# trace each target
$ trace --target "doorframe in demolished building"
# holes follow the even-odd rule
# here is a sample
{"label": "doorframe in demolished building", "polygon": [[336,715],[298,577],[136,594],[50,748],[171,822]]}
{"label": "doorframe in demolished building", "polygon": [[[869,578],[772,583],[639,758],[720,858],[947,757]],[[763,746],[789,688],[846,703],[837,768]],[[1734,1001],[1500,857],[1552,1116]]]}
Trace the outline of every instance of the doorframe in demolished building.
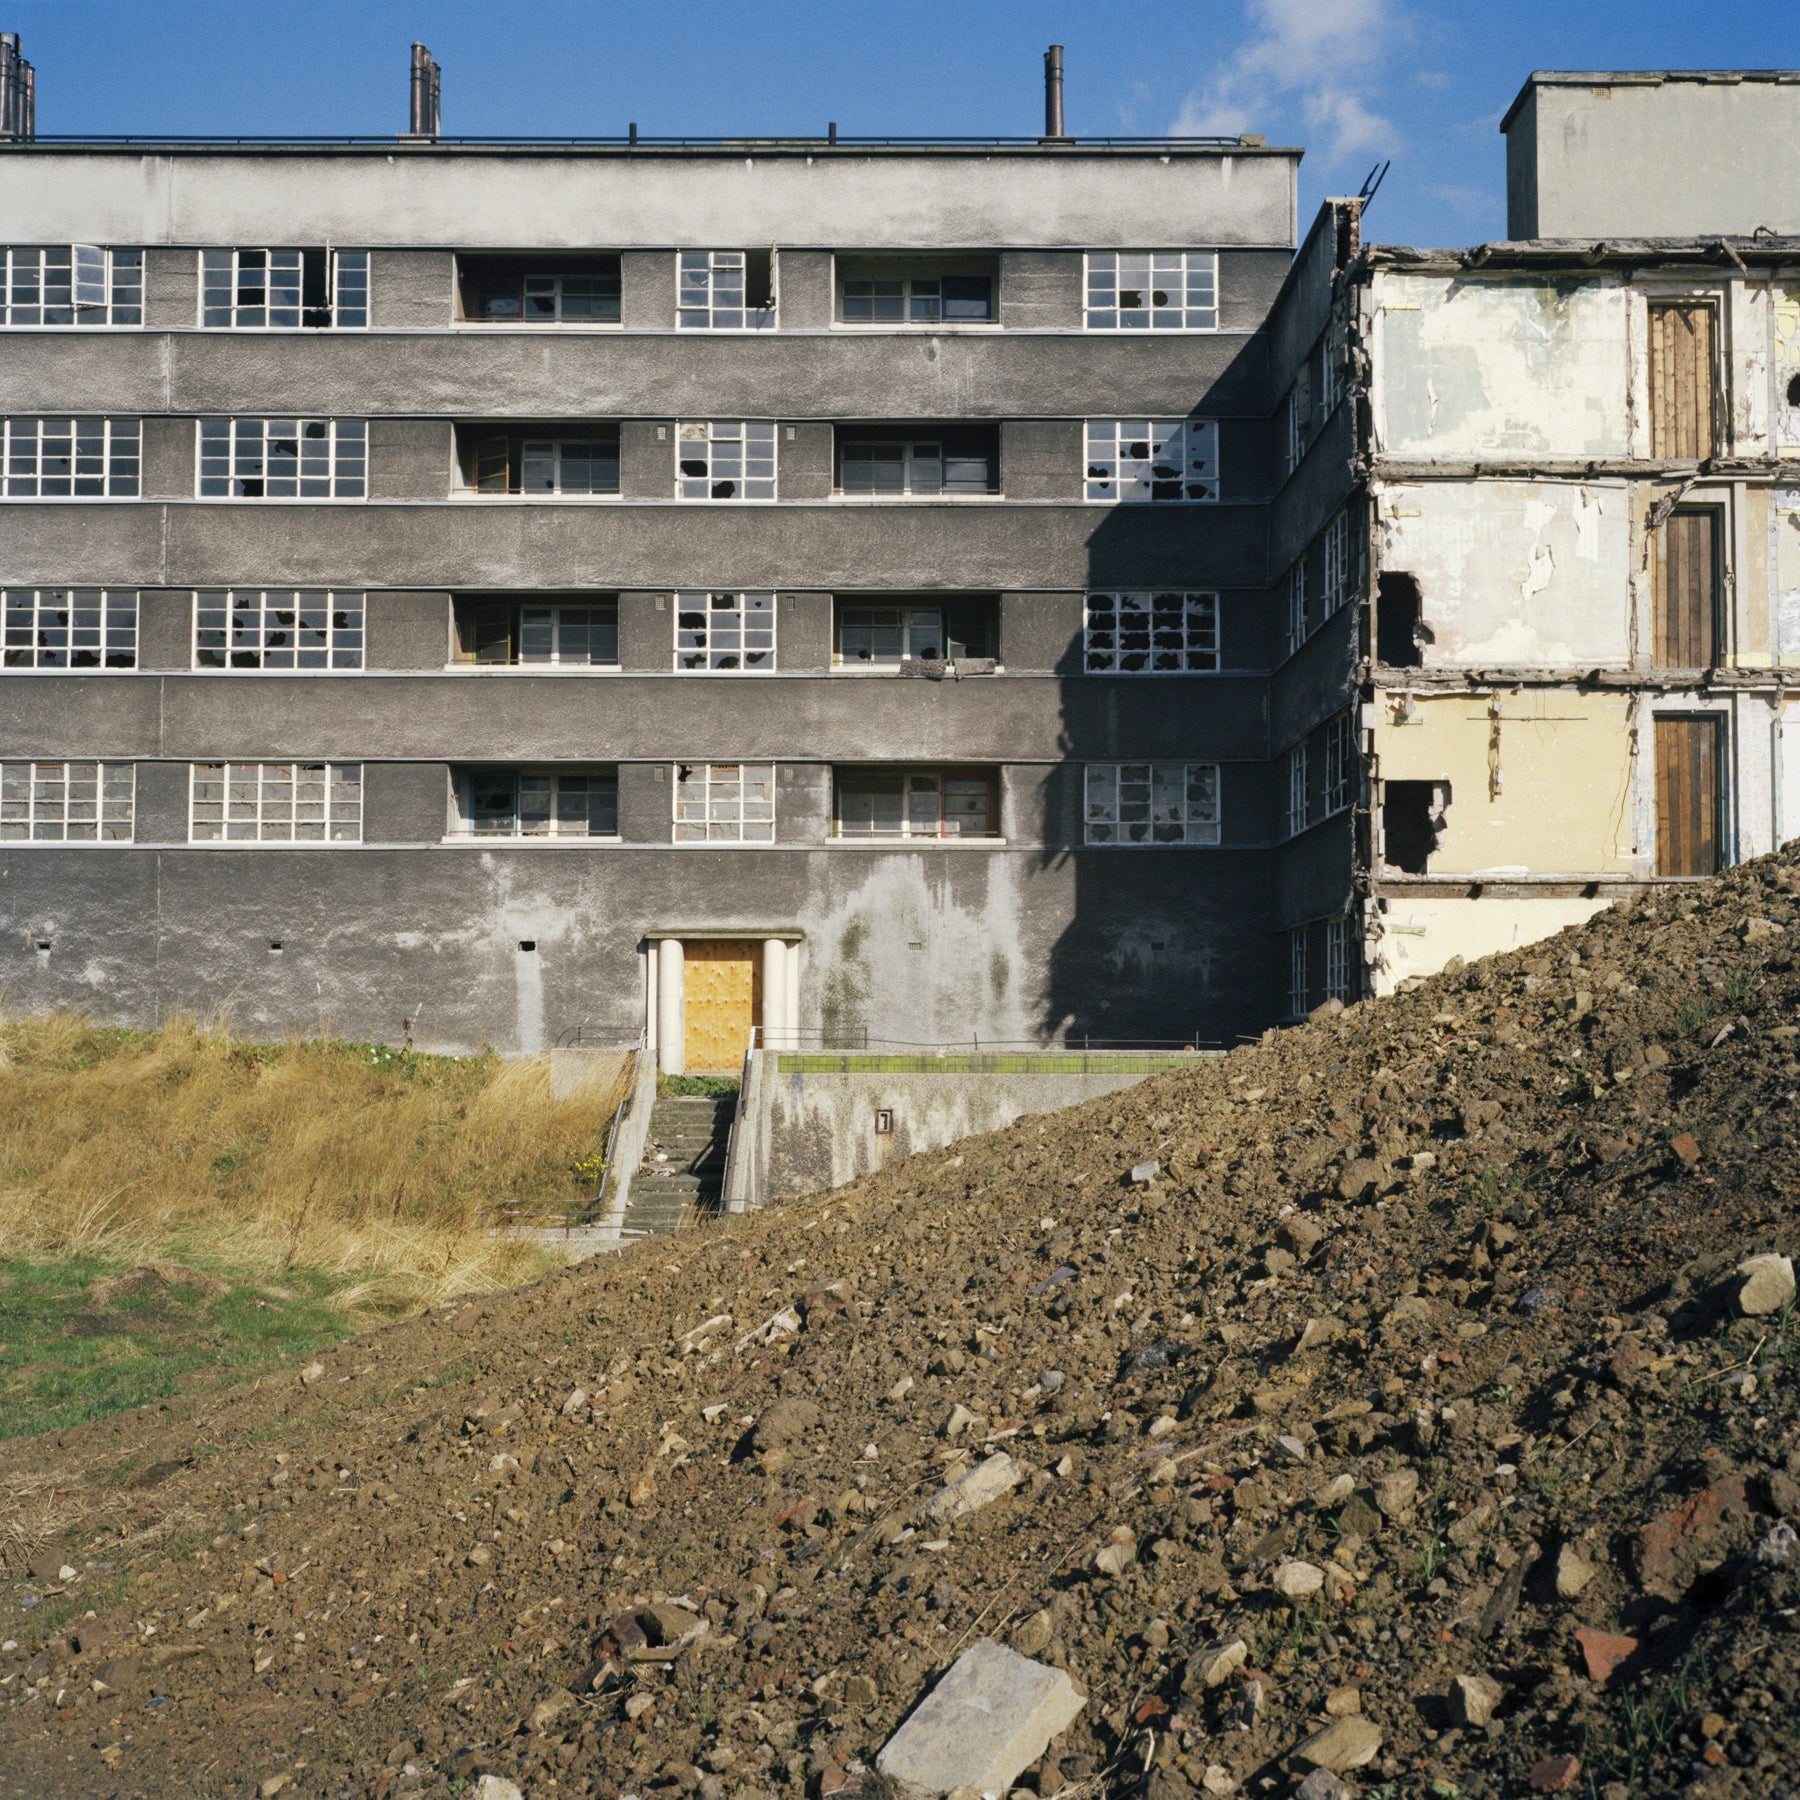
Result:
{"label": "doorframe in demolished building", "polygon": [[801,948],[806,934],[799,927],[699,926],[656,929],[645,933],[640,944],[644,962],[645,1045],[661,1074],[686,1074],[686,947],[692,945],[730,942],[753,944],[760,959],[760,1016],[752,1015],[759,1042],[768,1047],[794,1047],[798,1041]]}

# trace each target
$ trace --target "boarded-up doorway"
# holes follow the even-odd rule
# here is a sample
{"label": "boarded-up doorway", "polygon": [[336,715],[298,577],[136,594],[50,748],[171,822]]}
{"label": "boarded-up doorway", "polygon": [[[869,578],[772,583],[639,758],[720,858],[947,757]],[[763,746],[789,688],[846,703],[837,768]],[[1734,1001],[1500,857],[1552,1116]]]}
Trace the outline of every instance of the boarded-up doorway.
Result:
{"label": "boarded-up doorway", "polygon": [[1721,514],[1715,509],[1677,509],[1670,514],[1658,533],[1654,580],[1654,663],[1661,668],[1708,669],[1719,661],[1719,627],[1721,572],[1720,541]]}
{"label": "boarded-up doorway", "polygon": [[1714,412],[1714,310],[1706,301],[1688,300],[1653,303],[1649,306],[1651,455],[1655,459],[1697,461],[1713,456],[1715,449]]}
{"label": "boarded-up doorway", "polygon": [[684,942],[685,1069],[694,1073],[738,1073],[747,1050],[753,1026],[762,1019],[761,944],[748,940],[701,940]]}
{"label": "boarded-up doorway", "polygon": [[1710,876],[1721,866],[1721,720],[1708,716],[1660,716],[1655,719],[1656,795],[1657,813],[1656,861],[1658,876]]}

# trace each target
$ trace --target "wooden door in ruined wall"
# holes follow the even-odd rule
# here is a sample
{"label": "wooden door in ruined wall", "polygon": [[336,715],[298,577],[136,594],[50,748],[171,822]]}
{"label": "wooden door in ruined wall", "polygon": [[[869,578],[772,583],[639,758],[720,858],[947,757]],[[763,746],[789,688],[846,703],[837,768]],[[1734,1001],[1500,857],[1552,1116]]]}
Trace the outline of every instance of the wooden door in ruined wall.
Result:
{"label": "wooden door in ruined wall", "polygon": [[1714,310],[1711,304],[1697,299],[1649,304],[1651,457],[1669,460],[1701,460],[1715,454]]}
{"label": "wooden door in ruined wall", "polygon": [[685,1067],[690,1073],[739,1073],[753,1027],[761,1018],[761,945],[753,941],[699,940],[684,944]]}
{"label": "wooden door in ruined wall", "polygon": [[1660,716],[1655,719],[1656,865],[1658,876],[1703,876],[1715,874],[1721,866],[1721,721],[1715,716]]}

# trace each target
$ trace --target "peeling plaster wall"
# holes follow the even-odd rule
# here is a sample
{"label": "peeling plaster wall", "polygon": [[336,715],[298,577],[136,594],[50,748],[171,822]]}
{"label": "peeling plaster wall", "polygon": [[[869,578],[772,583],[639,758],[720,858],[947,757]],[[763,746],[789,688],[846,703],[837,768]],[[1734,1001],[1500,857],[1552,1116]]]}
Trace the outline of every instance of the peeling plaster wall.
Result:
{"label": "peeling plaster wall", "polygon": [[1466,961],[1522,947],[1584,922],[1611,903],[1605,899],[1561,896],[1468,899],[1453,896],[1390,894],[1378,930],[1374,983],[1376,994],[1392,994],[1405,979],[1438,973],[1453,955]]}
{"label": "peeling plaster wall", "polygon": [[1633,296],[1617,277],[1592,274],[1560,281],[1418,275],[1379,271],[1373,290],[1374,436],[1380,454],[1453,458],[1478,455],[1610,457],[1630,455]]}
{"label": "peeling plaster wall", "polygon": [[1419,584],[1423,621],[1433,636],[1423,649],[1424,666],[1592,668],[1627,664],[1630,646],[1631,494],[1625,483],[1487,482],[1386,487],[1378,498],[1378,538],[1381,569],[1411,573]]}
{"label": "peeling plaster wall", "polygon": [[[1489,695],[1413,696],[1417,720],[1408,726],[1392,723],[1394,696],[1385,696],[1373,740],[1381,780],[1447,780],[1452,791],[1444,829],[1430,863],[1430,875],[1630,874],[1635,870],[1630,697],[1611,693],[1583,694],[1568,688],[1498,694],[1499,718],[1491,716]],[[1490,794],[1490,774],[1496,765],[1501,776],[1500,792]]]}

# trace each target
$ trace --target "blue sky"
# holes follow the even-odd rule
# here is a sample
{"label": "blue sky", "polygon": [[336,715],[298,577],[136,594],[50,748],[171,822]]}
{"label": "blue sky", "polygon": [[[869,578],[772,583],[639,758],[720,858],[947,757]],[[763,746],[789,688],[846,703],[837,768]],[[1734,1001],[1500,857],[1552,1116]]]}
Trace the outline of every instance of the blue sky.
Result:
{"label": "blue sky", "polygon": [[604,0],[118,0],[0,0],[0,27],[19,31],[38,73],[41,133],[364,134],[404,129],[408,44],[421,37],[443,65],[445,131],[475,134],[613,134],[635,119],[646,134],[813,134],[834,118],[845,135],[1028,134],[1041,129],[1041,49],[1053,39],[1067,45],[1069,130],[1094,135],[1260,130],[1273,142],[1303,145],[1302,224],[1324,193],[1354,191],[1378,158],[1394,164],[1368,220],[1371,237],[1441,245],[1501,235],[1504,221],[1500,117],[1531,68],[1794,67],[1800,64],[1800,10],[1788,0],[1614,3],[1478,0],[1432,6],[1417,0],[905,0],[682,1],[626,5]]}

